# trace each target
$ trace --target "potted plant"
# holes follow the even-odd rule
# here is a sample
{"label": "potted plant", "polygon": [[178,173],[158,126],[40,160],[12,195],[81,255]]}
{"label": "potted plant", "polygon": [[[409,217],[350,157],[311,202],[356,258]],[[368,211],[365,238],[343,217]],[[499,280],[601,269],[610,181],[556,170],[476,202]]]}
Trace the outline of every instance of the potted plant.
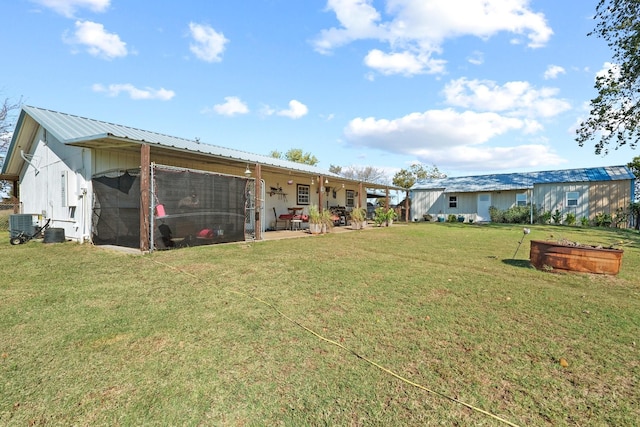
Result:
{"label": "potted plant", "polygon": [[366,219],[366,210],[360,207],[356,207],[350,212],[352,229],[356,230],[364,227]]}
{"label": "potted plant", "polygon": [[311,205],[309,208],[309,219],[308,217],[309,225],[309,230],[311,234],[320,234],[322,230],[322,218],[321,214],[317,205]]}
{"label": "potted plant", "polygon": [[379,226],[383,225],[388,226],[392,224],[393,220],[397,218],[396,212],[391,208],[378,207],[375,211],[374,223]]}
{"label": "potted plant", "polygon": [[328,233],[333,226],[334,226],[334,222],[332,213],[327,209],[325,209],[320,213],[321,221],[321,232],[324,233]]}

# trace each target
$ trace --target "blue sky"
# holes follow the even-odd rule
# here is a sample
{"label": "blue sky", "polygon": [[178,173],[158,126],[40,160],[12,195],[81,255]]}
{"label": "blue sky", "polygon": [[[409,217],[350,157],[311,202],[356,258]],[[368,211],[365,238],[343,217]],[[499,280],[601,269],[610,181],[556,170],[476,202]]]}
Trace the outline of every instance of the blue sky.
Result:
{"label": "blue sky", "polygon": [[26,104],[261,154],[298,148],[317,156],[321,168],[372,166],[392,174],[417,162],[434,165],[449,176],[586,167],[625,164],[640,153],[625,147],[603,156],[594,155],[592,146],[578,147],[574,137],[577,124],[587,114],[596,74],[609,66],[611,54],[603,40],[586,36],[594,25],[593,16],[597,1],[519,0],[209,0],[172,2],[136,0],[13,0],[2,4],[3,24],[0,28],[5,64],[0,69],[0,95],[14,99],[22,97]]}

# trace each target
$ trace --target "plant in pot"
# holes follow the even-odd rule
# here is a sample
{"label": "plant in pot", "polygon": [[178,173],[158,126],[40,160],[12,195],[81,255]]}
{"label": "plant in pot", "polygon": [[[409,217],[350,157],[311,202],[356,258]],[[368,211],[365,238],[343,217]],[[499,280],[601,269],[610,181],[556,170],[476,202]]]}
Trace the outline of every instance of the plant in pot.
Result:
{"label": "plant in pot", "polygon": [[332,214],[328,209],[324,209],[320,214],[321,220],[321,232],[324,233],[328,233],[334,225],[333,215]]}
{"label": "plant in pot", "polygon": [[375,211],[374,221],[377,226],[381,226],[383,225],[388,226],[392,224],[393,220],[397,218],[396,212],[391,208],[387,209],[383,207],[378,207]]}
{"label": "plant in pot", "polygon": [[320,234],[322,230],[322,216],[317,205],[311,205],[309,208],[309,230],[311,234]]}
{"label": "plant in pot", "polygon": [[366,209],[359,207],[352,209],[350,214],[351,218],[351,223],[352,229],[356,230],[363,228],[366,220]]}

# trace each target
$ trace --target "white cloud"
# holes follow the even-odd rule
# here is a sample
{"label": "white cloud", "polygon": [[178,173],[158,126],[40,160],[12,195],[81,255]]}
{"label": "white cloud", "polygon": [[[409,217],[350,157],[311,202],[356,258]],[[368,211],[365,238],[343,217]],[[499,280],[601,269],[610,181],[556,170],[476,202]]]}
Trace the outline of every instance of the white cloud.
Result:
{"label": "white cloud", "polygon": [[129,94],[129,97],[134,100],[159,100],[166,101],[172,99],[175,95],[174,91],[162,88],[158,89],[147,88],[141,89],[137,88],[131,84],[111,84],[107,86],[100,84],[94,84],[91,89],[95,92],[105,93],[109,96],[114,97],[118,96],[122,92]]}
{"label": "white cloud", "polygon": [[[224,97],[225,102],[221,104],[215,104],[212,110],[217,114],[231,117],[240,114],[246,114],[250,111],[248,107],[240,98],[232,96]],[[205,109],[203,112],[207,113],[211,111],[211,109]]]}
{"label": "white cloud", "polygon": [[198,24],[192,22],[189,25],[190,34],[194,41],[194,42],[190,44],[190,51],[198,58],[207,62],[219,62],[222,60],[221,56],[225,49],[225,45],[229,40],[225,38],[223,33],[217,32],[211,27],[206,25]]}
{"label": "white cloud", "polygon": [[388,54],[376,49],[369,51],[364,60],[365,64],[385,75],[400,74],[411,75],[424,73],[426,69],[430,73],[440,73],[444,72],[445,60],[436,60],[424,54],[415,54],[408,51]]}
{"label": "white cloud", "polygon": [[424,163],[437,164],[441,169],[448,168],[454,168],[458,170],[512,170],[522,168],[548,167],[552,165],[560,165],[567,162],[550,147],[542,144],[526,144],[521,145],[502,147],[455,147],[446,150],[442,149],[424,150],[415,154],[417,159]]}
{"label": "white cloud", "polygon": [[357,118],[350,121],[344,132],[345,139],[349,145],[368,148],[401,155],[410,156],[425,164],[437,164],[441,169],[472,170],[502,170],[541,165],[559,165],[565,161],[547,144],[529,142],[516,145],[497,146],[491,142],[501,137],[503,140],[508,134],[516,132],[532,140],[530,136],[541,130],[543,126],[535,120],[508,116],[493,112],[456,111],[451,108],[438,110],[430,110],[420,113],[412,113],[396,119]]}
{"label": "white cloud", "polygon": [[426,148],[465,146],[483,144],[492,138],[513,130],[524,130],[527,126],[524,120],[502,116],[492,112],[479,113],[468,111],[461,113],[451,109],[431,110],[421,113],[412,113],[397,119],[356,118],[350,121],[345,131],[345,136],[351,144],[411,155],[416,153]]}
{"label": "white cloud", "polygon": [[63,34],[63,40],[67,43],[73,45],[83,45],[91,55],[104,58],[109,60],[114,58],[128,56],[128,51],[126,45],[117,34],[107,32],[102,24],[89,21],[75,21],[75,33],[70,38]]}
{"label": "white cloud", "polygon": [[468,62],[474,65],[482,65],[484,62],[484,56],[483,52],[477,51],[475,51],[467,58]]}
{"label": "white cloud", "polygon": [[110,5],[110,0],[32,0],[32,1],[45,7],[49,8],[62,15],[70,18],[75,15],[76,10],[81,9],[88,9],[94,12],[105,12]]}
{"label": "white cloud", "polygon": [[282,116],[288,117],[293,119],[297,119],[305,116],[308,112],[307,106],[296,100],[291,100],[289,103],[289,109],[279,111],[275,114]]}
{"label": "white cloud", "polygon": [[549,65],[546,70],[544,74],[544,79],[546,80],[551,79],[555,79],[561,74],[566,74],[566,70],[562,67],[557,65]]}
{"label": "white cloud", "polygon": [[447,103],[454,106],[485,111],[501,112],[511,116],[541,117],[546,118],[555,116],[570,109],[571,105],[565,100],[556,97],[559,89],[553,88],[535,89],[530,83],[522,81],[508,82],[501,86],[492,81],[482,80],[469,80],[464,77],[450,82],[445,86],[444,93]]}
{"label": "white cloud", "polygon": [[[500,32],[506,32],[528,39],[528,47],[535,48],[544,46],[553,33],[547,23],[543,14],[532,11],[529,7],[529,0],[460,0],[453,2],[449,0],[391,0],[387,2],[385,12],[390,19],[384,22],[381,15],[373,5],[373,0],[328,0],[327,9],[334,12],[341,27],[322,30],[314,42],[315,49],[321,53],[329,53],[336,48],[356,40],[372,39],[388,45],[390,51],[382,56],[380,49],[371,51],[367,56],[367,65],[378,65],[378,69],[388,73],[412,74],[428,72],[435,73],[443,72],[443,60],[433,60],[434,55],[441,53],[443,42],[448,39],[466,36],[471,36],[486,39]],[[406,64],[408,52],[415,58],[404,66],[380,66],[380,60],[385,64],[403,59]]]}

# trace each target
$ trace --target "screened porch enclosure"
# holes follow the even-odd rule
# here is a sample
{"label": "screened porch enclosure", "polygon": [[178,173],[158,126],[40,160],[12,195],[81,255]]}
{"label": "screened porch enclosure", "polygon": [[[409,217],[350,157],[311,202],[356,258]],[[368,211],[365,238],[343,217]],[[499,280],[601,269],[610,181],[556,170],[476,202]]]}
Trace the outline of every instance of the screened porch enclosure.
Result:
{"label": "screened porch enclosure", "polygon": [[199,245],[243,241],[253,238],[255,228],[253,199],[254,179],[152,164],[150,175],[151,210],[148,227],[140,227],[140,179],[131,170],[94,177],[94,244],[111,244],[135,248],[140,246],[140,230],[148,229],[151,249],[167,249]]}

